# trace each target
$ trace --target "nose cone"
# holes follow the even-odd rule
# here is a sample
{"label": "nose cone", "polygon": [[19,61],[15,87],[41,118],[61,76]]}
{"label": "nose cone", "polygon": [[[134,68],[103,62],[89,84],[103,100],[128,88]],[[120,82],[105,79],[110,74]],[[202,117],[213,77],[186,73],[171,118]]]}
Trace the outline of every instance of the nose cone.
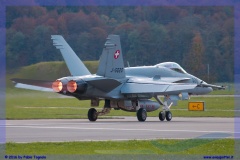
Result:
{"label": "nose cone", "polygon": [[203,81],[202,80],[202,85],[206,87],[203,87],[204,93],[205,94],[207,94],[213,91],[212,87],[209,86],[209,84]]}

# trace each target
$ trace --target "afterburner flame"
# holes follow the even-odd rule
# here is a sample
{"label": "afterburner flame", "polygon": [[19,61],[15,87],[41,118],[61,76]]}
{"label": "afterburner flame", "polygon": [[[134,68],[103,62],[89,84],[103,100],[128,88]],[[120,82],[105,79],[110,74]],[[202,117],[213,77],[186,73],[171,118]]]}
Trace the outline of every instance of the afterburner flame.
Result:
{"label": "afterburner flame", "polygon": [[52,89],[56,92],[61,92],[63,88],[62,82],[58,80],[55,80],[57,81],[53,82],[52,87]]}
{"label": "afterburner flame", "polygon": [[72,80],[68,82],[67,86],[67,90],[72,93],[74,93],[77,89],[77,83],[74,81]]}

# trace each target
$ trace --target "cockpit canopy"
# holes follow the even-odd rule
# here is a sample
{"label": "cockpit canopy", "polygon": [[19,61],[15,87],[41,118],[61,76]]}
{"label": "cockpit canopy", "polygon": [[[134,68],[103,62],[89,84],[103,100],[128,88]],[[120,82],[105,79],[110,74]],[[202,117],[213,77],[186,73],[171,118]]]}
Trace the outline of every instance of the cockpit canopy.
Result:
{"label": "cockpit canopy", "polygon": [[174,62],[163,62],[165,63],[160,63],[154,66],[159,67],[165,67],[180,73],[186,74],[187,72],[178,64]]}

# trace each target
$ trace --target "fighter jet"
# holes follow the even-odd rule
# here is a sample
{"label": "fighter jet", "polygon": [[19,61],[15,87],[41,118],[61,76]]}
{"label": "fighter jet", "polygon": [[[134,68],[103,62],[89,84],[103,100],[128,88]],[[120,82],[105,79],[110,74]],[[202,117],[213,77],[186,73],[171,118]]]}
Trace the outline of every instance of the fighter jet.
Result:
{"label": "fighter jet", "polygon": [[[178,100],[188,100],[191,95],[197,95],[211,93],[213,87],[220,89],[224,89],[224,87],[209,84],[194,76],[187,73],[179,64],[172,62],[166,62],[158,64],[154,66],[150,66],[132,67],[124,68],[123,53],[121,48],[120,37],[117,35],[109,35],[105,43],[99,62],[99,66],[96,74],[91,74],[83,63],[64,39],[61,35],[52,35],[53,44],[61,53],[72,76],[69,76],[60,78],[53,82],[21,79],[11,79],[15,83],[15,87],[35,90],[48,91],[53,91],[60,94],[68,96],[72,96],[80,100],[90,100],[92,107],[100,106],[99,105],[100,100],[104,100],[105,102],[102,110],[98,111],[95,108],[90,108],[88,112],[88,119],[91,121],[96,121],[98,117],[109,113],[112,108],[117,110],[119,109],[130,112],[136,112],[137,119],[142,122],[147,119],[147,112],[155,111],[156,110],[163,106],[161,111],[159,113],[159,120],[162,121],[166,120],[171,122],[172,118],[172,114],[170,110],[172,105],[176,105]],[[152,100],[154,97],[156,101]]]}

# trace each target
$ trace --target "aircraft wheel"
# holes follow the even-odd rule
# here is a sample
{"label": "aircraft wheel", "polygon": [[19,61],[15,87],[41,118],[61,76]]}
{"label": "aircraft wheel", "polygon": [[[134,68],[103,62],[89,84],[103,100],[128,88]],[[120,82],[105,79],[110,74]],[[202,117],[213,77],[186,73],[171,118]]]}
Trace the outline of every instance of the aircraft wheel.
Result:
{"label": "aircraft wheel", "polygon": [[145,109],[144,108],[140,108],[137,112],[137,117],[139,121],[144,122],[145,121],[147,117],[147,113]]}
{"label": "aircraft wheel", "polygon": [[95,108],[90,108],[88,112],[88,117],[89,121],[96,121],[98,116],[97,117],[97,112]]}
{"label": "aircraft wheel", "polygon": [[164,121],[165,119],[165,113],[166,112],[163,111],[159,112],[159,119],[160,121]]}
{"label": "aircraft wheel", "polygon": [[171,121],[172,117],[172,113],[170,111],[166,111],[166,119],[167,121]]}

